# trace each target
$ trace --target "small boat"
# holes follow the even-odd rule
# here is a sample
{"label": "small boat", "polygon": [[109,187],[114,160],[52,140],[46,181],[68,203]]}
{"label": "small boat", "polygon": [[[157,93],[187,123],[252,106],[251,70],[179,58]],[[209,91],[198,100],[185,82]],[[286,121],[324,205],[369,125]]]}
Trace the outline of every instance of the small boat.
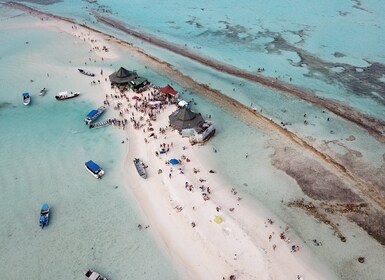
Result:
{"label": "small boat", "polygon": [[93,121],[97,119],[100,116],[100,114],[101,116],[106,109],[106,107],[104,106],[99,107],[99,108],[88,113],[86,120],[85,118],[85,123],[88,125]]}
{"label": "small boat", "polygon": [[39,224],[40,222],[40,228],[41,226],[43,230],[44,228],[44,227],[48,225],[49,219],[49,210],[50,212],[49,205],[46,203],[42,205],[40,213],[40,219]]}
{"label": "small boat", "polygon": [[78,71],[82,74],[93,77],[96,75],[94,73],[90,72],[87,71],[82,69],[78,69]]}
{"label": "small boat", "polygon": [[90,270],[89,270],[85,272],[84,273],[84,274],[88,279],[93,280],[108,280],[107,278],[94,271]]}
{"label": "small boat", "polygon": [[138,173],[141,177],[145,179],[147,178],[147,174],[146,172],[144,163],[139,159],[137,158],[136,157],[133,161]]}
{"label": "small boat", "polygon": [[110,125],[112,124],[112,120],[110,119],[106,120],[105,120],[98,122],[95,123],[90,125],[89,126],[90,129],[103,127],[106,126]]}
{"label": "small boat", "polygon": [[54,97],[58,100],[64,100],[74,98],[79,96],[80,94],[80,92],[71,92],[66,91],[62,92],[58,92],[60,93]]}
{"label": "small boat", "polygon": [[29,93],[26,92],[22,94],[23,98],[23,104],[25,105],[29,105],[31,101],[31,97],[30,97]]}
{"label": "small boat", "polygon": [[47,90],[45,87],[41,89],[39,95],[41,96],[46,95],[44,94],[48,91]]}
{"label": "small boat", "polygon": [[91,160],[85,163],[85,165],[86,169],[96,178],[100,179],[104,174],[104,170],[101,167]]}

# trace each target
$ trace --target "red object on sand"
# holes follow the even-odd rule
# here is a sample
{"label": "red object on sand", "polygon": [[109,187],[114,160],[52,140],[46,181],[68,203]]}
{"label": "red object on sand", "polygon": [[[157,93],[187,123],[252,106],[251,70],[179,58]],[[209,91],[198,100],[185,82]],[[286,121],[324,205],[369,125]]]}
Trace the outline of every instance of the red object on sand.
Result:
{"label": "red object on sand", "polygon": [[169,94],[175,96],[176,96],[178,92],[173,89],[170,85],[165,86],[167,87],[160,88],[160,92],[165,94]]}

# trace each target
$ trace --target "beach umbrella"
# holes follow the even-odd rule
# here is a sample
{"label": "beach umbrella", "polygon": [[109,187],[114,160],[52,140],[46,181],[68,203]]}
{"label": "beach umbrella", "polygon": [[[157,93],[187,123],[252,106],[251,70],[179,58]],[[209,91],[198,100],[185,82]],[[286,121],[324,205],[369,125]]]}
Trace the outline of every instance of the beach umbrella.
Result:
{"label": "beach umbrella", "polygon": [[178,160],[174,158],[169,161],[170,163],[170,164],[174,165],[179,164],[179,160]]}
{"label": "beach umbrella", "polygon": [[219,224],[223,222],[223,219],[219,216],[215,216],[214,221],[215,223]]}

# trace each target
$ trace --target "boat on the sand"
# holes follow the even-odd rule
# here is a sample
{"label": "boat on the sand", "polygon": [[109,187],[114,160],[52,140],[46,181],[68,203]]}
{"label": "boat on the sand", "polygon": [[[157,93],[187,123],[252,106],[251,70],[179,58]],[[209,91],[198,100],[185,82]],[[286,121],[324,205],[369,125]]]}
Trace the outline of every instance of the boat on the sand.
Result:
{"label": "boat on the sand", "polygon": [[78,69],[78,70],[80,73],[85,75],[88,76],[94,77],[96,75],[94,73],[87,71],[83,69]]}
{"label": "boat on the sand", "polygon": [[146,169],[144,168],[146,168],[144,164],[140,159],[136,158],[133,161],[138,173],[142,178],[146,179],[147,177]]}
{"label": "boat on the sand", "polygon": [[58,100],[64,100],[74,98],[79,96],[80,94],[80,92],[75,92],[69,91],[71,92],[65,91],[64,92],[60,92],[54,97]]}

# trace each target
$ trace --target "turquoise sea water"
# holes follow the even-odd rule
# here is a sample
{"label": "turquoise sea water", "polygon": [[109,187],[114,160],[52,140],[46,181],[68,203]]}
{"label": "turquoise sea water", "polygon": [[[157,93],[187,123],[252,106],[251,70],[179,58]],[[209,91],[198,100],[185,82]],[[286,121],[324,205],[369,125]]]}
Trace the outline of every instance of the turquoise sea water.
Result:
{"label": "turquoise sea water", "polygon": [[[92,4],[76,1],[66,1],[51,5],[37,5],[39,9],[45,10],[66,16],[74,17],[91,25],[111,31],[93,19],[89,12],[95,11],[117,19],[137,30],[146,32],[188,48],[201,54],[246,70],[255,71],[260,67],[265,68],[264,75],[314,90],[320,96],[346,103],[366,113],[385,119],[384,103],[385,99],[384,84],[381,80],[381,74],[385,72],[383,50],[385,21],[383,15],[385,9],[381,0],[365,1],[334,1],[310,2],[302,0],[292,1],[252,1],[247,0],[219,2],[196,1],[192,3],[183,1],[161,1],[157,0],[139,1],[130,1],[129,8],[125,8],[125,1],[106,1],[100,0]],[[359,81],[367,81],[373,86],[361,87]],[[361,70],[368,72],[367,76],[358,74]],[[370,68],[373,64],[382,66],[378,69]],[[162,58],[162,52],[155,51]],[[149,48],[143,43],[142,48]],[[341,72],[336,76],[336,69]],[[120,34],[121,38],[128,36]]]}
{"label": "turquoise sea water", "polygon": [[[1,65],[8,70],[1,73],[0,108],[0,144],[1,148],[0,173],[0,271],[4,279],[82,279],[84,270],[92,268],[113,279],[178,279],[179,275],[171,265],[169,260],[155,243],[149,230],[138,231],[137,224],[146,224],[135,204],[128,196],[120,168],[122,159],[126,152],[117,135],[110,130],[89,130],[83,121],[87,113],[97,105],[85,100],[92,100],[91,94],[102,94],[101,90],[90,86],[85,76],[79,75],[76,68],[68,63],[68,57],[75,63],[82,61],[88,49],[76,46],[71,36],[54,32],[44,32],[34,28],[27,30],[0,30],[0,37],[8,40],[0,45]],[[93,160],[105,169],[106,174],[103,180],[97,180],[84,169],[84,161]],[[51,217],[49,226],[42,230],[38,226],[40,206],[47,201],[51,207]],[[56,101],[54,97],[60,90],[81,90],[83,97],[62,102]],[[21,95],[22,91],[29,91],[32,99],[31,105],[26,107],[22,103]],[[47,94],[41,97],[38,93],[42,86],[49,88]]]}
{"label": "turquoise sea water", "polygon": [[[76,39],[62,33],[48,32],[33,28],[24,31],[8,29],[6,23],[0,30],[0,63],[3,70],[0,76],[0,140],[1,150],[0,173],[1,202],[0,255],[0,271],[5,271],[6,278],[17,279],[26,273],[32,273],[34,279],[78,279],[84,269],[92,267],[113,279],[178,279],[183,277],[155,243],[150,232],[137,231],[137,223],[146,224],[132,200],[123,189],[124,184],[118,167],[125,152],[118,138],[107,129],[90,132],[82,122],[86,113],[99,104],[89,104],[93,94],[102,94],[99,88],[90,86],[88,80],[76,73],[76,68],[83,64],[88,55],[88,46]],[[301,48],[326,61],[342,61],[358,67],[367,66],[367,61],[385,63],[381,48],[384,23],[381,1],[309,3],[305,1],[278,2],[244,1],[196,2],[130,1],[130,9],[122,9],[123,1],[100,1],[96,4],[79,1],[63,1],[48,5],[29,3],[39,9],[70,17],[129,40],[173,65],[199,82],[205,83],[246,104],[252,104],[277,122],[283,120],[293,123],[291,129],[303,137],[314,137],[319,145],[325,140],[343,139],[353,134],[358,140],[348,145],[361,151],[365,159],[378,167],[384,162],[380,152],[383,146],[363,131],[345,121],[333,116],[333,123],[326,123],[321,109],[251,83],[222,74],[141,42],[95,22],[88,9],[109,10],[115,18],[137,28],[182,45],[186,44],[200,53],[248,70],[264,67],[266,75],[287,81],[291,76],[295,83],[318,91],[320,95],[343,101],[363,111],[385,120],[384,106],[369,96],[354,92],[327,76],[314,74],[305,66],[293,66],[288,59],[298,62],[298,54],[290,49],[269,53],[265,47],[279,34],[291,43],[298,43]],[[198,151],[237,188],[256,209],[265,208],[284,221],[306,242],[314,238],[325,241],[322,248],[309,247],[343,279],[380,279],[385,272],[382,264],[385,259],[383,248],[358,227],[340,220],[349,239],[347,244],[341,243],[325,225],[316,222],[301,211],[286,208],[280,201],[303,196],[294,180],[271,165],[271,149],[264,134],[249,127],[195,93],[186,92],[182,97],[196,100],[195,109],[205,114],[211,114],[218,126],[217,135]],[[160,86],[171,81],[135,62],[127,54],[121,61],[112,63],[111,69],[119,65],[129,65]],[[42,232],[37,225],[39,208],[44,201],[52,206],[52,224]],[[84,171],[83,163],[92,158],[107,171],[106,177],[99,182]],[[79,89],[85,96],[61,104],[52,98],[57,91]],[[26,19],[23,13],[1,8],[1,22],[20,22]],[[22,91],[30,91],[32,95],[32,106],[24,107],[21,102]],[[357,266],[355,260],[363,251],[368,254],[366,266]],[[371,41],[370,50],[355,41],[357,32],[362,35],[360,40]],[[314,124],[306,127],[302,125],[304,112],[308,112]],[[38,96],[38,92],[43,85],[50,89],[45,97]],[[19,270],[7,269],[18,263],[25,264]],[[250,153],[249,162],[243,161],[245,152]],[[334,52],[344,53],[344,57],[335,57]],[[212,146],[219,150],[218,154],[212,154]]]}

